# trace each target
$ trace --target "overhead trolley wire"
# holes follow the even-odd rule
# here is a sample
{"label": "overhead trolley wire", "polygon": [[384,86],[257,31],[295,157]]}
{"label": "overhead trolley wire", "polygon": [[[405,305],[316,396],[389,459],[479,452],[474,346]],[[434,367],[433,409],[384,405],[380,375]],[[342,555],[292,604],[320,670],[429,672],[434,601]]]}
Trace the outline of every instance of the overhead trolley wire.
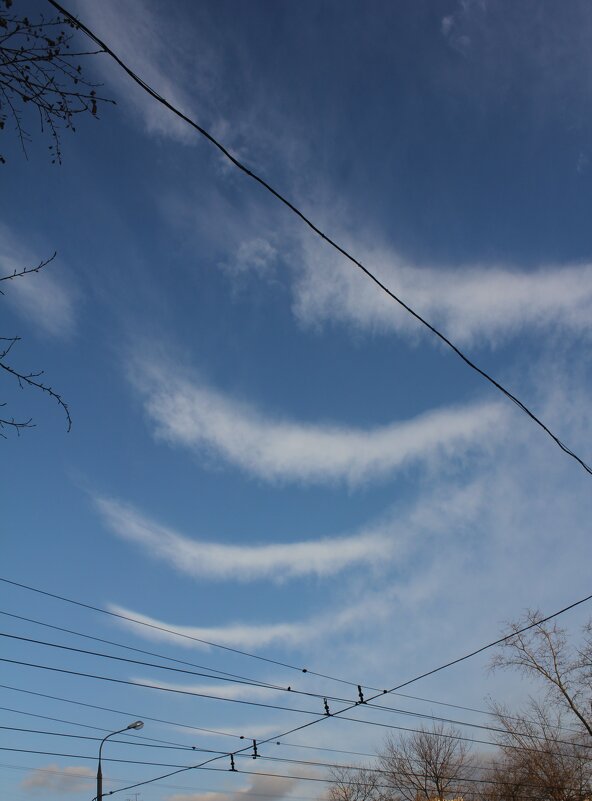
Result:
{"label": "overhead trolley wire", "polygon": [[[75,721],[73,721],[23,710],[15,709],[10,707],[0,706],[0,710],[16,714],[64,724],[105,733],[112,731],[112,729],[100,727]],[[139,740],[171,746],[176,746],[183,749],[194,750],[198,750],[187,744],[174,743],[170,741],[134,734],[131,739],[133,740]],[[124,742],[129,743],[130,739],[126,739]],[[0,726],[0,728],[9,728],[5,726]],[[115,739],[111,742],[118,742]]]}
{"label": "overhead trolley wire", "polygon": [[[3,637],[32,644],[55,648],[83,654],[115,660],[127,663],[136,664],[193,675],[215,678],[210,675],[146,662],[63,645],[5,633],[0,631],[0,637]],[[461,726],[505,734],[511,733],[505,728],[454,719],[445,718],[431,714],[401,709],[366,701],[362,703],[353,702],[354,706],[364,706],[384,712],[401,715],[405,715],[453,725]],[[314,693],[294,691],[287,688],[269,686],[264,689],[282,690],[320,699],[322,695]],[[351,699],[326,696],[329,700],[352,705]],[[204,696],[217,700],[239,700],[237,699],[229,699],[207,694]],[[291,708],[277,706],[287,711],[295,711],[306,712],[306,710],[295,710]],[[545,740],[545,736],[533,735],[536,739]],[[565,741],[556,740],[560,744],[571,744]],[[371,723],[371,721],[360,720],[360,722]],[[142,681],[139,686],[147,686]],[[228,681],[237,681],[231,679],[223,678]],[[307,714],[316,714],[313,710]],[[241,685],[246,682],[237,682]],[[253,683],[247,682],[250,687]],[[138,682],[132,682],[135,686]],[[196,694],[205,695],[191,691]],[[87,676],[90,674],[81,674]],[[158,689],[166,689],[162,687]]]}
{"label": "overhead trolley wire", "polygon": [[[136,742],[135,738],[123,739],[114,739],[109,742],[135,747],[181,751],[209,753],[225,756],[226,752],[220,750],[198,747],[194,747],[190,745],[180,745],[144,742]],[[81,735],[64,732],[58,732],[20,727],[0,725],[0,731],[11,731],[15,732],[73,739],[101,742],[103,738],[99,736]]]}
{"label": "overhead trolley wire", "polygon": [[[167,750],[198,752],[218,754],[222,757],[228,756],[227,752],[214,749],[199,748],[186,745],[173,744],[163,745],[157,743],[136,742],[138,738],[134,737],[127,739],[111,739],[112,743],[128,746],[152,748],[161,748]],[[354,769],[359,766],[347,764],[290,758],[291,757],[277,757],[267,754],[258,754],[257,759],[303,765],[321,767]],[[89,736],[12,726],[0,725],[1,730],[45,736],[59,737],[100,742],[102,738]],[[367,757],[378,759],[381,754],[362,754],[358,752],[343,751],[336,749],[315,748],[319,750]],[[365,766],[366,772],[383,774],[388,773],[387,769]],[[483,770],[491,770],[491,765],[482,765],[472,762],[473,767]],[[521,748],[531,752],[549,754],[547,750]],[[252,758],[249,753],[240,753],[236,755],[243,758]],[[420,765],[424,763],[419,759],[410,759]],[[44,716],[21,713],[37,717],[48,719]],[[71,722],[75,726],[85,726],[82,724]],[[97,727],[86,726],[86,728],[97,729]],[[460,738],[450,735],[454,739],[465,739]],[[109,730],[99,729],[101,732]],[[57,721],[67,723],[69,721]]]}
{"label": "overhead trolley wire", "polygon": [[[297,690],[255,680],[225,676],[219,676],[209,673],[195,671],[147,662],[142,660],[132,659],[111,654],[59,644],[7,633],[0,631],[0,637],[3,637],[20,641],[82,654],[89,655],[142,666],[194,676],[228,682],[235,684],[285,692],[317,698],[323,697],[321,694]],[[338,700],[348,700],[346,699],[334,699]]]}
{"label": "overhead trolley wire", "polygon": [[102,40],[87,26],[55,0],[47,0],[53,7],[93,41],[123,69],[127,75],[156,101],[193,128],[221,152],[223,156],[244,174],[255,181],[293,213],[318,236],[356,267],[379,288],[449,348],[471,369],[477,373],[511,401],[548,435],[562,451],[575,460],[591,476],[592,468],[572,450],[525,404],[488,373],[473,361],[442,332],[416,311],[385,284],[368,268],[345,248],[328,235],[291,201],[260,176],[245,165],[208,131],[176,107],[138,75]]}
{"label": "overhead trolley wire", "polygon": [[[286,779],[298,779],[323,782],[327,784],[356,784],[355,778],[350,780],[342,778],[309,777],[304,775],[292,775],[242,770],[236,765],[233,772],[250,775],[267,776]],[[287,759],[282,758],[261,756],[260,759],[291,764],[334,769],[355,770],[360,766]],[[59,756],[70,758],[95,760],[95,757],[73,754],[67,754],[30,749],[6,748],[0,747],[1,750],[42,755]],[[184,767],[175,764],[134,760],[110,757],[103,760],[109,762],[144,765],[150,765],[156,767]],[[475,784],[486,784],[496,786],[506,786],[511,783],[514,787],[515,782],[504,782],[503,780],[471,777],[462,777],[463,782]],[[367,772],[384,775],[389,775],[389,771],[385,769],[371,768],[365,768]],[[200,769],[228,773],[225,769],[204,766]],[[536,788],[536,785],[520,782],[518,786]],[[392,789],[392,785],[383,785],[377,784],[378,789]],[[458,777],[443,776],[442,778],[448,780],[456,780]],[[409,773],[415,778],[420,778],[423,774]],[[122,790],[115,790],[104,794],[109,795]],[[237,755],[248,758],[248,755]]]}
{"label": "overhead trolley wire", "polygon": [[[0,688],[80,706],[97,710],[110,712],[129,717],[135,717],[154,722],[186,729],[245,740],[252,742],[254,738],[249,736],[214,730],[148,716],[142,712],[131,712],[109,708],[88,703],[0,684]],[[285,747],[340,753],[356,756],[376,757],[372,754],[284,742],[273,738],[264,743]],[[368,721],[341,715],[340,720],[353,723],[364,723],[389,730],[402,731],[412,733],[422,733],[421,729],[372,721]],[[433,735],[439,738],[457,740],[474,744],[498,747],[498,743],[494,741],[468,737],[459,734],[447,732],[437,732]],[[509,745],[503,746],[513,750],[543,753],[540,749],[526,746]],[[83,725],[46,716],[22,712],[30,716],[75,725]],[[221,755],[228,757],[230,753],[238,752],[218,751]],[[134,735],[134,739],[140,739],[140,735]],[[581,747],[590,748],[591,746],[582,745]],[[145,737],[141,739],[155,739]],[[20,710],[10,710],[16,712]]]}
{"label": "overhead trolley wire", "polygon": [[[222,676],[278,691],[287,691],[296,694],[319,698],[326,697],[330,700],[348,702],[350,700],[324,694],[298,690],[292,687],[286,687],[254,678],[232,673],[207,666],[199,665],[190,661],[173,658],[157,652],[142,649],[110,640],[31,618],[0,610],[0,614],[15,619],[37,625],[135,652],[159,658],[164,660],[218,673]],[[477,708],[420,697],[403,693],[394,692],[393,695],[405,698],[490,716],[497,717],[494,712]],[[401,710],[377,704],[367,703],[371,707],[405,714],[416,715],[421,714],[406,710]],[[359,686],[365,689],[379,690],[368,685],[357,685],[353,682],[327,677],[335,681],[340,681],[353,686]],[[577,730],[562,726],[551,727],[577,734]],[[463,725],[462,722],[438,718],[446,722]],[[520,721],[521,719],[510,715],[509,719]],[[320,675],[310,671],[306,671],[311,675]],[[535,724],[535,720],[527,719]],[[210,678],[219,678],[214,675]]]}
{"label": "overhead trolley wire", "polygon": [[[70,704],[101,711],[114,713],[123,716],[142,719],[166,725],[243,740],[253,741],[254,737],[196,726],[148,716],[142,712],[133,712],[115,709],[30,690],[14,687],[10,685],[0,684],[0,688]],[[284,747],[301,748],[324,751],[332,751],[354,755],[372,757],[372,754],[361,753],[286,742],[272,739],[271,743]],[[493,746],[498,746],[494,741],[466,737],[443,732],[435,735],[447,739],[456,739],[472,743]],[[374,725],[391,730],[402,731],[413,733],[421,733],[419,729],[376,722],[370,722]],[[359,723],[359,719],[340,716],[344,721]],[[518,746],[507,746],[519,750],[537,750]],[[229,752],[224,752],[227,757]]]}
{"label": "overhead trolley wire", "polygon": [[[383,692],[395,692],[424,678],[467,660],[485,651],[555,618],[591,600],[592,594],[570,604],[511,633],[488,643],[470,652],[394,686],[391,690]],[[195,765],[178,768],[171,772],[150,779],[146,779],[110,792],[110,795],[153,783],[185,771],[201,769],[213,762],[223,758],[219,756],[213,756]],[[313,720],[290,729],[276,736],[263,739],[258,742],[260,746],[302,730],[323,721],[337,717],[344,719],[344,713],[358,707],[356,704],[325,715],[317,717]],[[234,756],[249,751],[252,746],[246,746],[235,751],[226,753],[227,757]],[[370,724],[390,728],[387,724],[371,721]],[[372,701],[384,693],[380,693],[367,700]],[[358,720],[352,719],[356,722],[363,722]]]}
{"label": "overhead trolley wire", "polygon": [[15,619],[83,638],[110,645],[116,647],[150,656],[202,670],[205,670],[235,679],[249,682],[263,686],[272,686],[267,682],[250,677],[247,677],[208,666],[201,665],[185,660],[172,657],[152,651],[150,651],[104,638],[81,632],[71,629],[13,613],[4,610],[0,610],[0,614]]}
{"label": "overhead trolley wire", "polygon": [[232,698],[185,689],[163,686],[146,682],[133,681],[64,668],[60,668],[26,661],[0,657],[0,662],[28,667],[58,673],[118,684],[194,697],[237,704],[299,713],[314,716],[318,715],[317,711],[289,707],[244,699]]}
{"label": "overhead trolley wire", "polygon": [[[29,772],[51,774],[61,776],[72,779],[76,781],[80,781],[80,777],[64,771],[54,770],[47,768],[39,768],[31,766],[15,765],[0,762],[0,767],[7,769]],[[195,787],[185,786],[173,784],[156,784],[153,786],[169,789],[195,792]],[[258,790],[256,795],[266,798],[277,799],[277,793],[270,793],[262,792]],[[291,800],[298,801],[310,801],[309,797],[289,795]],[[205,787],[200,787],[200,792],[219,792],[219,788]],[[103,778],[103,783],[115,783],[115,780]],[[118,781],[132,781],[131,779],[119,778]]]}
{"label": "overhead trolley wire", "polygon": [[383,692],[380,688],[373,687],[318,672],[305,667],[300,667],[264,656],[186,634],[167,627],[147,622],[90,604],[76,600],[0,576],[0,582],[10,585],[86,609],[141,626],[166,633],[181,638],[257,660],[309,675],[318,677],[355,687],[359,684],[362,688],[378,692]]}
{"label": "overhead trolley wire", "polygon": [[154,722],[165,725],[169,725],[194,731],[239,739],[247,739],[251,740],[254,738],[246,736],[203,727],[199,727],[159,718],[151,717],[143,713],[133,712],[107,707],[48,694],[4,684],[0,684],[0,688],[29,695],[79,706],[96,710],[144,720]]}
{"label": "overhead trolley wire", "polygon": [[[381,690],[374,696],[365,700],[366,704],[385,694],[393,694],[412,683],[473,657],[486,650],[507,641],[584,603],[592,599],[592,594],[577,601],[546,617],[533,622],[522,628],[460,657],[388,690]],[[2,577],[0,577],[0,581],[23,589],[108,615],[121,618],[153,628],[161,629],[184,638],[195,639],[201,642],[228,650],[237,650],[219,644],[186,635],[179,632],[150,624],[89,604],[62,596]],[[324,675],[304,668],[300,668],[261,656],[243,651],[237,651],[243,655],[270,662],[313,675]],[[356,686],[355,682],[348,681],[325,675],[329,679]],[[348,708],[352,708],[359,705],[355,703]],[[243,702],[256,705],[256,702]],[[223,699],[236,701],[238,699]],[[146,686],[144,683],[138,686]],[[367,689],[368,685],[362,685]]]}

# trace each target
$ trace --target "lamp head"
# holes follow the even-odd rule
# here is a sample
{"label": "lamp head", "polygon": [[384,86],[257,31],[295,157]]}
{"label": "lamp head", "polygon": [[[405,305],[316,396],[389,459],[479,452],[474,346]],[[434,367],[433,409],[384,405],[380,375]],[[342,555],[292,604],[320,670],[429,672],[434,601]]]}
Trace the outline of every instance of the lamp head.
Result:
{"label": "lamp head", "polygon": [[138,730],[143,728],[144,724],[143,721],[139,720],[129,724],[126,728],[129,729],[134,729]]}

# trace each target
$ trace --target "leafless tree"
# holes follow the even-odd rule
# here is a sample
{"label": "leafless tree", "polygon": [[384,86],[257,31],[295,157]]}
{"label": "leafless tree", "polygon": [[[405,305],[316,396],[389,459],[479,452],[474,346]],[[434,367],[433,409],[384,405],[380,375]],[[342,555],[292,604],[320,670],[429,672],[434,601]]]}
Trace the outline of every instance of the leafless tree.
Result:
{"label": "leafless tree", "polygon": [[[22,0],[0,0],[0,130],[6,130],[6,125],[12,122],[24,154],[31,136],[24,122],[31,110],[38,118],[41,130],[49,135],[51,142],[49,146],[52,162],[60,163],[62,156],[60,140],[60,129],[75,130],[74,122],[76,117],[84,113],[96,116],[99,102],[114,102],[96,95],[98,86],[84,77],[80,61],[83,57],[96,54],[101,51],[80,51],[73,47],[74,23],[59,16],[33,18],[23,13],[13,12],[13,6],[22,6]],[[0,163],[5,162],[5,157],[0,154]]]}
{"label": "leafless tree", "polygon": [[329,801],[378,801],[382,798],[380,783],[381,775],[371,768],[359,767],[340,766],[331,769],[332,783],[329,788],[327,796]]}
{"label": "leafless tree", "polygon": [[[485,793],[489,801],[590,801],[592,794],[592,718],[590,711],[592,692],[592,628],[589,622],[583,629],[581,642],[578,647],[571,644],[565,630],[555,624],[537,622],[542,616],[537,610],[527,611],[524,618],[508,627],[517,634],[502,645],[492,661],[491,669],[515,669],[523,674],[540,680],[545,693],[542,701],[530,699],[526,712],[511,715],[505,707],[493,704],[492,709],[498,720],[500,732],[497,736],[501,757],[492,763],[493,778],[499,783],[489,787]],[[531,623],[532,627],[528,632],[517,633]]]}
{"label": "leafless tree", "polygon": [[[48,134],[50,141],[49,150],[52,163],[61,163],[62,155],[60,136],[62,129],[75,131],[74,119],[85,112],[96,118],[99,102],[114,102],[97,94],[98,86],[84,77],[81,62],[85,56],[96,55],[99,51],[78,50],[72,45],[76,24],[58,15],[50,18],[29,16],[22,10],[23,0],[0,0],[0,131],[5,132],[12,126],[26,157],[27,144],[32,140],[24,120],[36,114],[42,133]],[[20,340],[20,336],[0,336],[0,368],[4,376],[15,381],[20,387],[35,389],[54,399],[62,408],[66,416],[68,431],[72,425],[68,406],[60,394],[42,380],[43,371],[30,371],[17,368],[12,361],[13,350]],[[31,418],[17,418],[0,412],[0,436],[5,437],[7,428],[17,432],[33,426]],[[33,267],[23,267],[0,277],[0,282],[24,279],[30,272],[38,272],[52,262],[55,255]],[[0,164],[5,163],[5,157],[0,154]],[[6,403],[0,403],[0,409],[4,410]]]}
{"label": "leafless tree", "polygon": [[469,794],[467,781],[473,772],[473,768],[468,746],[465,741],[461,740],[459,732],[452,728],[447,728],[442,724],[437,724],[431,729],[422,729],[409,735],[396,738],[388,738],[379,758],[387,783],[391,789],[390,798],[400,801],[439,801],[462,797],[467,798]]}
{"label": "leafless tree", "polygon": [[581,644],[577,647],[570,644],[565,630],[555,624],[536,624],[542,616],[537,610],[529,610],[524,619],[510,625],[510,632],[519,630],[529,624],[535,624],[528,632],[519,633],[505,642],[491,662],[492,669],[516,669],[524,674],[541,680],[549,702],[553,703],[565,715],[592,737],[592,620],[583,627]]}
{"label": "leafless tree", "polygon": [[486,790],[487,801],[506,801],[510,799],[525,801],[588,801],[592,796],[592,748],[587,734],[581,725],[577,728],[568,727],[564,718],[555,706],[541,703],[531,700],[526,714],[512,715],[500,705],[492,707],[503,732],[497,736],[501,757],[493,761],[491,778],[498,784],[490,785]]}

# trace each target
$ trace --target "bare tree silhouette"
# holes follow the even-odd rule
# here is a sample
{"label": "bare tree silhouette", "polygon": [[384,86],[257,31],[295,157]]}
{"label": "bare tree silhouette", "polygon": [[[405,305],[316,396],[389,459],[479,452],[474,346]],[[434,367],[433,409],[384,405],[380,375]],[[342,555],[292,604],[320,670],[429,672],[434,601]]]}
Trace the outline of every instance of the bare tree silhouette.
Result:
{"label": "bare tree silhouette", "polygon": [[[25,122],[26,117],[37,116],[42,133],[49,135],[51,142],[49,146],[52,163],[61,163],[62,157],[60,134],[62,129],[75,131],[74,119],[85,112],[96,117],[99,102],[114,103],[111,99],[96,96],[98,86],[84,77],[80,61],[84,57],[97,54],[102,51],[80,51],[71,46],[76,23],[59,16],[31,18],[26,15],[12,12],[13,0],[0,0],[0,130],[6,131],[9,124],[13,124],[25,157],[31,136]],[[0,153],[0,164],[7,160]]]}
{"label": "bare tree silhouette", "polygon": [[589,737],[582,726],[572,729],[565,726],[568,720],[554,704],[542,703],[531,699],[526,714],[511,714],[501,705],[492,706],[502,730],[496,738],[502,755],[495,758],[491,763],[492,782],[484,788],[483,794],[484,801],[539,801],[544,798],[553,801],[588,801],[592,796],[592,759],[590,755]]}
{"label": "bare tree silhouette", "polygon": [[505,641],[491,662],[491,669],[516,669],[528,676],[539,679],[545,690],[548,701],[561,713],[572,719],[573,723],[585,733],[592,738],[592,619],[583,627],[581,644],[577,647],[569,642],[566,630],[553,623],[538,623],[526,632],[519,633],[526,625],[535,624],[541,617],[539,610],[529,610],[523,619],[510,625],[510,632],[517,632],[515,636]]}
{"label": "bare tree silhouette", "polygon": [[[22,6],[22,0],[0,0],[0,131],[5,134],[12,128],[16,134],[23,153],[27,158],[27,146],[32,140],[28,125],[30,118],[37,116],[42,135],[50,136],[49,152],[52,163],[62,163],[61,130],[75,131],[74,118],[85,113],[97,118],[98,105],[102,102],[111,103],[115,101],[97,95],[98,85],[84,77],[81,60],[85,57],[101,53],[73,48],[73,37],[76,27],[76,23],[59,15],[46,18],[42,15],[34,19],[24,13],[14,11],[13,7]],[[20,336],[0,336],[0,366],[4,376],[17,382],[20,387],[35,389],[53,398],[65,412],[68,432],[72,423],[68,406],[60,394],[42,380],[43,371],[21,370],[9,363],[14,348],[20,340]],[[8,429],[20,434],[21,430],[33,427],[32,418],[0,414],[0,436],[4,438]],[[23,267],[0,277],[0,282],[25,279],[28,274],[45,269],[55,259],[56,253],[32,267]],[[0,164],[6,163],[6,157],[0,153]],[[7,403],[0,403],[0,409],[4,409]]]}
{"label": "bare tree silhouette", "polygon": [[421,729],[409,735],[396,738],[388,737],[379,758],[381,766],[386,773],[387,783],[393,788],[388,797],[397,801],[447,801],[445,799],[468,798],[469,794],[467,779],[472,775],[473,767],[468,746],[460,737],[460,733],[455,729],[446,727],[442,724],[435,724],[432,729]]}

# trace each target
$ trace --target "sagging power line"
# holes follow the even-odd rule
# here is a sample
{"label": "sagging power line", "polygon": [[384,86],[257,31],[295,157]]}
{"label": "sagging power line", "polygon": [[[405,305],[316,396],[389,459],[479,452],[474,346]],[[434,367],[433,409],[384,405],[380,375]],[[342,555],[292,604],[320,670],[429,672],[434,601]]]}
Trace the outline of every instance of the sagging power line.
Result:
{"label": "sagging power line", "polygon": [[291,201],[260,176],[245,165],[208,131],[184,113],[154,89],[138,75],[103,41],[87,26],[55,0],[47,0],[51,5],[94,42],[123,69],[126,74],[149,95],[176,116],[189,125],[221,152],[224,157],[238,169],[261,186],[295,215],[319,237],[356,267],[393,301],[401,307],[449,348],[468,366],[512,402],[549,436],[558,447],[577,462],[591,476],[592,468],[560,439],[529,407],[471,359],[450,339],[387,286],[368,268],[345,248],[328,235]]}

